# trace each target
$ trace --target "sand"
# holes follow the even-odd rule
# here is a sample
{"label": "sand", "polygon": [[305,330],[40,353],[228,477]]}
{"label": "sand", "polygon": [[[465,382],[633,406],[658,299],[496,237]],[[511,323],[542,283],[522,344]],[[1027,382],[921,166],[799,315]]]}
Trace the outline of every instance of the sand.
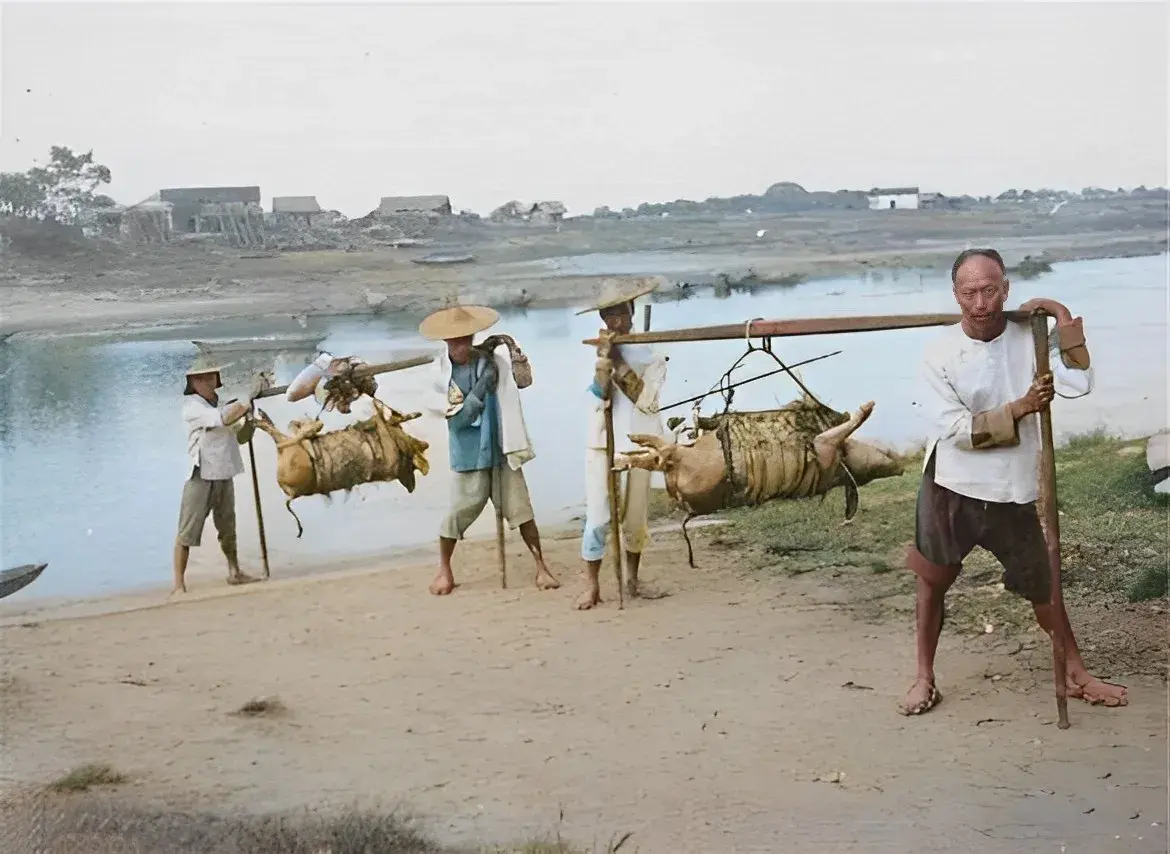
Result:
{"label": "sand", "polygon": [[[73,619],[8,615],[3,629],[6,789],[45,784],[85,762],[106,762],[130,778],[115,794],[124,804],[195,811],[268,811],[357,800],[409,805],[444,841],[509,841],[554,830],[585,846],[631,830],[641,852],[810,851],[1154,852],[1166,850],[1166,684],[1156,677],[1127,678],[1132,706],[1117,711],[1072,704],[1073,729],[1057,731],[1045,638],[945,635],[939,658],[943,704],[928,716],[906,719],[893,710],[912,674],[913,644],[909,617],[875,623],[858,618],[857,592],[817,573],[817,581],[742,575],[740,557],[705,540],[698,550],[699,570],[687,570],[677,533],[659,533],[644,560],[644,577],[670,596],[617,609],[611,584],[603,607],[587,614],[571,610],[576,583],[546,594],[527,586],[529,562],[515,536],[509,543],[511,590],[498,589],[491,543],[467,543],[457,554],[458,590],[448,598],[426,594],[433,566],[385,567],[229,589],[217,580],[201,581],[177,604],[156,593],[106,601],[104,615]],[[563,536],[546,543],[550,565],[567,582],[575,582],[577,540]],[[276,695],[287,711],[251,719],[232,714],[247,700]]]}

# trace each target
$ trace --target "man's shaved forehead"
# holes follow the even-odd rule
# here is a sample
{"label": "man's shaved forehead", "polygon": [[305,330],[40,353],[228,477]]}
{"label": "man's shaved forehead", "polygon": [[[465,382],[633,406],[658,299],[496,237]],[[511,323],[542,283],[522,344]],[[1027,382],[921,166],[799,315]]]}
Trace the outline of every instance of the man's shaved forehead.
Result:
{"label": "man's shaved forehead", "polygon": [[994,265],[997,269],[1000,275],[1006,276],[1006,267],[1002,257],[999,252],[993,249],[970,249],[962,251],[953,263],[951,272],[952,284],[956,283],[960,270],[970,262],[981,266]]}

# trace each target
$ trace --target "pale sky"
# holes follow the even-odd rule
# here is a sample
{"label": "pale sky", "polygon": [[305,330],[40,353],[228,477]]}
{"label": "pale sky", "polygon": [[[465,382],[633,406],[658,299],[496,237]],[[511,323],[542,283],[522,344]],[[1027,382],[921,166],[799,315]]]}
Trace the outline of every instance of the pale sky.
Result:
{"label": "pale sky", "polygon": [[316,195],[323,206],[360,217],[387,195],[448,193],[454,206],[485,213],[507,200],[561,199],[576,213],[653,201],[759,192],[778,180],[826,190],[909,184],[944,193],[994,194],[1010,187],[1154,186],[1167,184],[1167,6],[1163,3],[875,3],[475,5],[65,4],[45,3],[2,6],[0,170],[24,170],[56,143],[89,150],[114,173],[110,193],[121,202],[136,202],[163,187],[260,184],[266,206],[272,195]]}

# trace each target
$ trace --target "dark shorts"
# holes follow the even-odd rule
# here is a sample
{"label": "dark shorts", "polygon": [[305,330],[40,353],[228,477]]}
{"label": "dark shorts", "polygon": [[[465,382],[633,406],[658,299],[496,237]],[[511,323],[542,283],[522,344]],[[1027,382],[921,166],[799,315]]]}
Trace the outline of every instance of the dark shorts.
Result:
{"label": "dark shorts", "polygon": [[931,563],[958,568],[976,546],[982,547],[994,555],[1004,568],[1003,582],[1006,589],[1023,597],[1036,605],[1050,602],[1051,577],[1046,544],[1035,503],[1023,504],[989,502],[960,495],[936,484],[934,480],[935,462],[933,454],[923,474],[918,495],[916,517],[916,548]]}

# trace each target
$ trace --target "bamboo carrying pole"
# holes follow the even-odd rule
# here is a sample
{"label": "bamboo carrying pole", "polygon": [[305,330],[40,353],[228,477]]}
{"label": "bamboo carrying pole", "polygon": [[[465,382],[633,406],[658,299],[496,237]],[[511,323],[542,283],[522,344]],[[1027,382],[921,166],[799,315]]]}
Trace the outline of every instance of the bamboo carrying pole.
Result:
{"label": "bamboo carrying pole", "polygon": [[[429,364],[434,361],[434,356],[426,355],[392,362],[358,366],[353,372],[354,376],[361,377],[389,373]],[[258,395],[257,399],[272,397],[286,393],[289,385],[283,385],[270,388],[263,391]]]}
{"label": "bamboo carrying pole", "polygon": [[[1051,575],[1051,618],[1054,625],[1051,633],[1055,690],[1058,714],[1058,729],[1070,728],[1067,699],[1066,648],[1066,622],[1062,592],[1059,517],[1057,503],[1055,455],[1050,405],[1045,405],[1039,412],[1042,448],[1039,471],[1039,508],[1046,543]],[[1037,376],[1050,373],[1048,314],[1038,309],[1030,318],[1035,354],[1035,368]]]}
{"label": "bamboo carrying pole", "polygon": [[[617,335],[612,339],[615,345],[630,343],[671,343],[775,337],[791,337],[809,335],[832,334],[952,325],[961,321],[960,314],[921,314],[917,315],[851,316],[778,320],[759,319],[741,323]],[[1011,311],[1006,313],[1010,320],[1020,321],[1029,319],[1027,313]],[[584,339],[583,344],[596,346],[598,339]]]}

